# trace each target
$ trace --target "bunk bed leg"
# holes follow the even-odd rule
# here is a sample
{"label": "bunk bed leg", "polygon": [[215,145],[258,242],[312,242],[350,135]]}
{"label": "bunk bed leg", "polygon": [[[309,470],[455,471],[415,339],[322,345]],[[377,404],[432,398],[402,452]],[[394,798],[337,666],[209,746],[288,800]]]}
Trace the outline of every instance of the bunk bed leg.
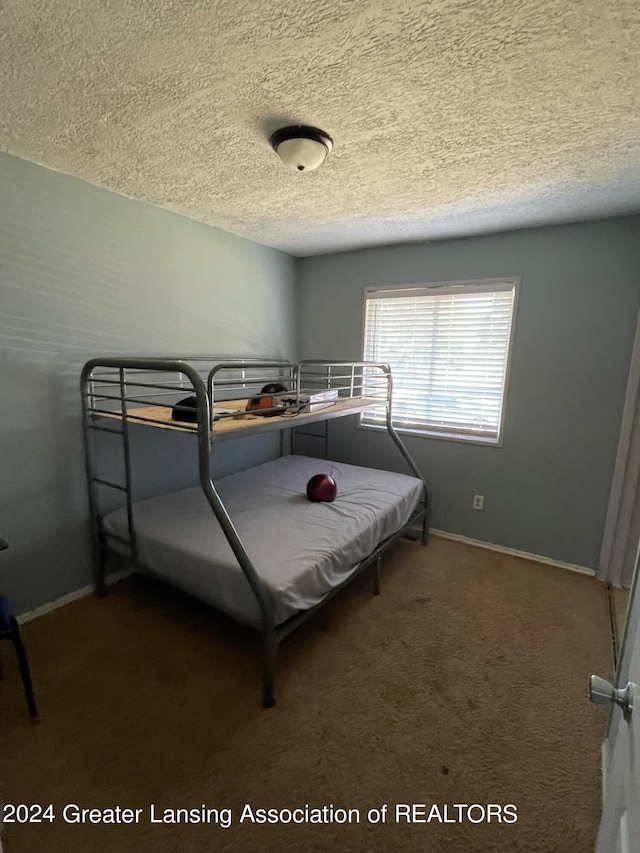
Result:
{"label": "bunk bed leg", "polygon": [[380,574],[381,558],[380,556],[375,560],[373,580],[373,595],[380,595]]}
{"label": "bunk bed leg", "polygon": [[275,705],[274,687],[275,665],[278,645],[274,630],[264,630],[263,635],[263,708],[268,709]]}
{"label": "bunk bed leg", "polygon": [[429,537],[429,513],[426,511],[423,517],[421,545],[425,546],[428,545]]}

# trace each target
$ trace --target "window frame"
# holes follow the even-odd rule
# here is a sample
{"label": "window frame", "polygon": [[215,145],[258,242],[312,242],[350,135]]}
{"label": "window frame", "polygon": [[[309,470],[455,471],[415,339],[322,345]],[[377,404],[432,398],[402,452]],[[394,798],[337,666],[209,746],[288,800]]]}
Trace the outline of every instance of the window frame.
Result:
{"label": "window frame", "polygon": [[[374,294],[382,294],[394,291],[436,290],[441,288],[444,292],[455,288],[474,287],[485,290],[498,285],[511,284],[513,288],[513,300],[504,379],[501,414],[496,438],[486,437],[460,433],[401,426],[392,422],[396,432],[422,438],[458,442],[496,448],[503,448],[504,444],[505,420],[509,397],[515,333],[521,278],[513,276],[505,276],[479,279],[440,281],[423,283],[365,286],[363,293],[362,316],[362,331],[360,349],[363,360],[365,356],[367,299]],[[358,415],[358,428],[377,432],[387,430],[386,424],[364,423],[366,412]]]}

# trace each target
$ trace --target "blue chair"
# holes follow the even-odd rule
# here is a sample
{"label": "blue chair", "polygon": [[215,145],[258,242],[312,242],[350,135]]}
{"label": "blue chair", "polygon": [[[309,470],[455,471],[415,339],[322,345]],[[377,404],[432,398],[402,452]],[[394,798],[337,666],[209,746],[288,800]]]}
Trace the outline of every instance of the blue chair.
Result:
{"label": "blue chair", "polygon": [[[32,723],[36,723],[39,721],[27,657],[17,621],[11,610],[9,603],[5,596],[0,595],[0,640],[6,639],[11,641],[15,649],[19,668],[23,683],[25,695]],[[4,550],[7,546],[5,542],[0,539],[0,550]],[[0,678],[2,675],[2,671],[0,666]]]}

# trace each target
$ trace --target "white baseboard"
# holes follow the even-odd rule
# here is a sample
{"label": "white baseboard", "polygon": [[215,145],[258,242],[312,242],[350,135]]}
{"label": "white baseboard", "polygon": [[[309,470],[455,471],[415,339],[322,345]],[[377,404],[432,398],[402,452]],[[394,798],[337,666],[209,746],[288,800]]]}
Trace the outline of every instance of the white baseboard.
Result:
{"label": "white baseboard", "polygon": [[[95,587],[92,585],[88,585],[28,612],[24,613],[17,617],[17,623],[23,624],[72,602],[82,598],[94,592]],[[106,580],[107,585],[112,585],[134,573],[130,569],[109,574]]]}
{"label": "white baseboard", "polygon": [[596,569],[585,567],[556,560],[551,558],[506,547],[478,540],[432,528],[430,534],[444,538],[460,542],[485,549],[518,557],[556,567],[591,576],[596,576]]}

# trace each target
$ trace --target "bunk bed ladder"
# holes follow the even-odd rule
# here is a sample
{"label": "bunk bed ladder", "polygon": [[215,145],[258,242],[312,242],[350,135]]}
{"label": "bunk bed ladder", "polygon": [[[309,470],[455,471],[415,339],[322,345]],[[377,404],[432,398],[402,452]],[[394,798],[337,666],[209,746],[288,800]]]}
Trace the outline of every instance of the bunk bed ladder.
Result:
{"label": "bunk bed ladder", "polygon": [[[114,540],[127,547],[133,560],[137,560],[137,543],[133,524],[131,459],[129,425],[126,406],[126,377],[124,368],[119,368],[120,404],[120,429],[94,423],[93,416],[96,412],[93,379],[83,374],[82,383],[83,422],[85,438],[85,463],[88,488],[88,497],[95,582],[97,595],[106,595],[106,555],[110,550],[108,540]],[[93,433],[107,433],[121,437],[124,468],[124,484],[102,477],[97,476],[94,439]],[[127,511],[128,531],[128,538],[105,530],[101,518],[99,492],[100,487],[105,487],[125,494]]]}

